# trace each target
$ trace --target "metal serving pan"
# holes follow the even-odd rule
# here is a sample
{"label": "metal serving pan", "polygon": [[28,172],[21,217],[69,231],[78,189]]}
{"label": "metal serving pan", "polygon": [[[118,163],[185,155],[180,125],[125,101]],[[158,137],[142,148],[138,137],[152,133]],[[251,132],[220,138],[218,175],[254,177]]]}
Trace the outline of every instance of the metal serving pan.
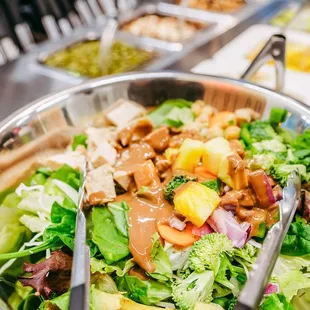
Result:
{"label": "metal serving pan", "polygon": [[[189,10],[192,10],[200,12],[200,13],[205,12],[211,12],[216,14],[231,15],[237,15],[244,11],[248,10],[251,7],[256,6],[254,5],[258,3],[256,2],[262,2],[265,0],[257,0],[259,1],[251,0],[244,0],[245,3],[243,4],[238,8],[228,11],[224,12],[217,10],[205,10],[198,8],[190,7]],[[164,1],[178,6],[180,6],[179,5],[176,0],[167,0],[169,1]]]}
{"label": "metal serving pan", "polygon": [[[161,17],[175,17],[177,18],[181,16],[183,17],[185,22],[192,22],[198,24],[200,28],[196,32],[193,36],[189,38],[184,40],[180,40],[181,44],[186,44],[192,40],[199,34],[206,33],[209,29],[215,25],[215,20],[211,18],[207,19],[206,18],[202,19],[198,16],[193,16],[187,13],[187,10],[181,7],[173,7],[169,6],[167,7],[159,5],[148,4],[140,7],[136,10],[127,14],[123,14],[119,19],[121,31],[128,32],[122,28],[134,20],[135,20],[141,17],[151,15],[157,15]],[[156,39],[158,40],[167,42],[167,44],[173,43],[160,39]]]}
{"label": "metal serving pan", "polygon": [[[37,54],[37,58],[35,60],[35,65],[38,66],[40,71],[49,76],[55,77],[60,76],[67,77],[71,77],[83,80],[89,79],[87,78],[89,77],[76,75],[64,69],[60,68],[50,67],[45,64],[46,59],[59,51],[64,50],[79,43],[97,40],[100,40],[101,30],[98,28],[81,33],[71,38],[67,38],[50,46],[49,46]],[[182,49],[182,45],[178,43],[174,43],[168,45],[164,42],[150,38],[140,38],[124,32],[118,32],[116,35],[115,40],[132,46],[139,49],[147,51],[154,54],[154,57],[147,63],[135,69],[136,70],[155,70],[160,62],[170,53],[178,52]]]}

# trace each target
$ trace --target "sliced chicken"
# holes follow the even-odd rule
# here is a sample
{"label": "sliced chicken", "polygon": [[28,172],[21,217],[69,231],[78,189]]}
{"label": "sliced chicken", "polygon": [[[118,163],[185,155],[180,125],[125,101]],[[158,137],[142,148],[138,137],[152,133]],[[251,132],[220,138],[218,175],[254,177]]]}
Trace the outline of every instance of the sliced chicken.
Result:
{"label": "sliced chicken", "polygon": [[164,127],[161,127],[148,134],[145,138],[144,141],[151,145],[156,152],[162,152],[169,146],[170,136],[168,128]]}
{"label": "sliced chicken", "polygon": [[115,144],[116,135],[116,131],[111,128],[97,128],[89,127],[86,132],[88,136],[88,157],[92,165],[96,168],[102,165],[107,164],[114,165],[116,161],[117,156],[117,152],[115,148],[114,148],[112,144],[116,145]]}
{"label": "sliced chicken", "polygon": [[88,202],[92,205],[104,204],[105,203],[111,201],[116,197],[116,193],[113,178],[113,169],[110,165],[106,164],[88,172],[86,179],[85,187],[87,192]]}
{"label": "sliced chicken", "polygon": [[128,191],[128,190],[133,179],[132,174],[128,173],[128,171],[116,171],[113,175],[114,180],[125,190]]}
{"label": "sliced chicken", "polygon": [[141,106],[131,101],[123,99],[120,99],[114,103],[107,111],[105,115],[106,115],[107,119],[114,125],[120,128],[126,127],[128,123],[133,120],[145,114],[145,109]]}

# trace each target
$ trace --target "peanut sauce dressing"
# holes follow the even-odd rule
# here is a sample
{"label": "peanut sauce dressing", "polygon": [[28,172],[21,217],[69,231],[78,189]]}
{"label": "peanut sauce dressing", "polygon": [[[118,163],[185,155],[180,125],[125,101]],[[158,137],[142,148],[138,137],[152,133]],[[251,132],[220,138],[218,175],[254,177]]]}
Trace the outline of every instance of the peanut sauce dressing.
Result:
{"label": "peanut sauce dressing", "polygon": [[[141,268],[150,273],[155,271],[155,266],[152,262],[151,256],[152,244],[152,237],[157,231],[157,225],[159,222],[166,221],[172,216],[173,207],[164,199],[163,185],[161,184],[154,165],[152,161],[148,160],[135,166],[134,177],[138,189],[138,192],[131,191],[117,197],[116,201],[126,201],[129,206],[129,248],[135,261]],[[131,160],[136,163],[135,157]]]}
{"label": "peanut sauce dressing", "polygon": [[236,153],[231,155],[227,156],[229,165],[228,170],[229,168],[229,173],[228,173],[232,178],[233,184],[235,185],[234,188],[238,189],[242,189],[247,187],[248,185],[248,180],[247,176],[245,172],[245,166],[243,161],[241,157]]}
{"label": "peanut sauce dressing", "polygon": [[270,227],[277,222],[276,215],[278,211],[278,206],[276,205],[272,205],[267,209],[263,209],[256,207],[255,207],[251,209],[245,207],[239,206],[237,207],[236,211],[236,215],[239,220],[244,221],[250,223],[252,228],[250,233],[250,237],[255,236],[257,235],[259,228],[259,227],[262,223],[266,223],[266,227]]}

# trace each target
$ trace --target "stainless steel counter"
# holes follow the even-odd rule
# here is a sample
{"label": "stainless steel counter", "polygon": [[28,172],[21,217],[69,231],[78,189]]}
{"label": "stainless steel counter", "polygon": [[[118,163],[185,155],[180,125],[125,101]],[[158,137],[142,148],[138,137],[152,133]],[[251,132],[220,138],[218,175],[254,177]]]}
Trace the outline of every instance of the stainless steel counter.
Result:
{"label": "stainless steel counter", "polygon": [[[148,67],[147,70],[154,71],[167,68],[167,69],[181,71],[188,71],[196,64],[212,55],[241,32],[253,24],[264,21],[288,4],[289,1],[271,0],[262,0],[258,1],[251,1],[247,9],[232,15],[205,13],[199,14],[199,18],[208,21],[215,22],[214,26],[197,36],[194,40],[183,45],[181,50],[175,49],[165,53],[161,60]],[[0,67],[0,83],[1,87],[0,96],[0,120],[4,118],[14,111],[20,108],[26,104],[40,97],[69,87],[81,83],[83,79],[67,75],[55,70],[47,69],[38,64],[37,58],[40,53],[48,51],[58,46],[62,46],[67,43],[68,39],[64,39],[56,43],[47,43],[40,46],[33,52],[11,63]],[[83,29],[76,33],[69,40],[73,40],[82,36],[90,31],[100,31],[100,29]],[[160,4],[164,10],[170,4]],[[155,39],[154,44],[161,45]],[[124,37],[129,36],[126,34],[119,34]]]}

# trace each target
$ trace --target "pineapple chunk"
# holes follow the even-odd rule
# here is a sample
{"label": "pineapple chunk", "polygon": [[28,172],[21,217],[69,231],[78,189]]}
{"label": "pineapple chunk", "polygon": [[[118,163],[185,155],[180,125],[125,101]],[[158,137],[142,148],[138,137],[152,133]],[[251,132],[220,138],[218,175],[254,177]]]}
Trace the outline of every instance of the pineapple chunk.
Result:
{"label": "pineapple chunk", "polygon": [[218,205],[220,201],[220,198],[216,192],[197,182],[190,181],[185,184],[176,190],[174,201],[175,210],[184,216],[188,220],[198,227],[202,226]]}
{"label": "pineapple chunk", "polygon": [[175,159],[179,152],[179,149],[177,148],[169,148],[165,150],[164,155],[166,158],[170,163]]}
{"label": "pineapple chunk", "polygon": [[233,153],[233,151],[230,146],[228,141],[222,137],[217,137],[205,143],[205,150],[203,156],[203,165],[206,169],[206,170],[215,175],[218,176],[220,168],[220,167],[227,157]]}
{"label": "pineapple chunk", "polygon": [[225,183],[231,187],[237,190],[243,189],[248,186],[248,181],[247,177],[244,163],[242,159],[235,150],[232,149],[228,141],[222,137],[218,137],[209,141],[205,145],[205,151],[203,157],[203,165],[206,169],[206,170],[215,175]]}
{"label": "pineapple chunk", "polygon": [[197,166],[200,161],[204,151],[204,145],[201,141],[189,139],[186,139],[182,144],[180,148],[179,154],[178,154],[172,167],[174,171],[177,170],[183,170],[191,172],[193,172],[194,168]]}

